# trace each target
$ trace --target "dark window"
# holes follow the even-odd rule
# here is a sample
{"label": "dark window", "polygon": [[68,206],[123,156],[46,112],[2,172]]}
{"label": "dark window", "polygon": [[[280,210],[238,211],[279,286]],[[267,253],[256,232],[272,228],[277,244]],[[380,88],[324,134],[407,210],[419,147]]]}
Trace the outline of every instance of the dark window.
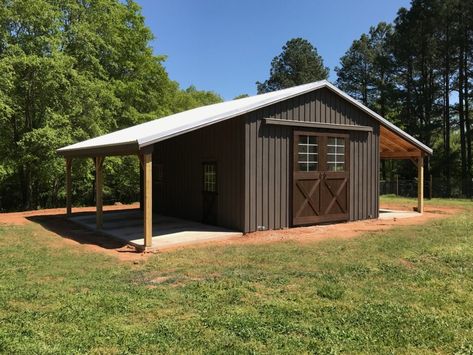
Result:
{"label": "dark window", "polygon": [[317,137],[313,136],[303,135],[299,136],[298,149],[298,166],[300,171],[306,171],[306,172],[318,170],[318,146]]}
{"label": "dark window", "polygon": [[204,192],[217,192],[217,168],[216,163],[204,163],[203,166],[203,184]]}
{"label": "dark window", "polygon": [[329,137],[327,145],[327,166],[329,171],[345,171],[345,139],[337,137]]}

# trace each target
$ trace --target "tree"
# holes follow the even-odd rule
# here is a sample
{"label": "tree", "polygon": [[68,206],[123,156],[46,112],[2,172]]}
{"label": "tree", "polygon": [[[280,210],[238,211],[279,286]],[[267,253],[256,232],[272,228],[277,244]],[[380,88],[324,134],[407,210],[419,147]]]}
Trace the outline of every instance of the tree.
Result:
{"label": "tree", "polygon": [[443,180],[445,188],[442,192],[449,196],[454,193],[468,196],[472,192],[471,181],[473,160],[471,107],[473,60],[473,3],[459,0],[412,0],[410,9],[400,8],[391,30],[387,30],[389,25],[373,29],[354,43],[341,59],[342,68],[337,68],[339,86],[406,130],[428,145],[435,145],[435,155],[426,163],[426,176],[431,172]]}
{"label": "tree", "polygon": [[238,96],[234,97],[234,100],[244,98],[246,98],[250,96],[247,94],[239,94],[241,95],[236,95]]}
{"label": "tree", "polygon": [[381,21],[376,27],[371,27],[368,34],[362,34],[360,38],[354,41],[346,53],[341,57],[340,62],[341,66],[335,68],[337,75],[337,86],[367,106],[377,111],[384,116],[389,113],[389,105],[388,101],[394,100],[394,84],[392,58],[389,49],[389,44],[392,34],[392,26]]}
{"label": "tree", "polygon": [[443,110],[443,115],[442,135],[443,145],[439,151],[443,153],[442,166],[439,170],[443,170],[446,182],[446,195],[450,196],[451,192],[452,164],[451,133],[451,108],[450,101],[452,77],[454,72],[452,63],[454,62],[455,55],[454,46],[452,41],[453,37],[453,30],[454,24],[451,20],[453,13],[450,2],[444,2],[441,10],[438,33],[439,49],[439,56],[441,61],[442,71],[442,92],[443,98],[442,102]]}
{"label": "tree", "polygon": [[179,112],[191,109],[197,107],[222,102],[223,100],[220,95],[214,92],[210,91],[201,91],[197,90],[195,86],[191,85],[186,89],[177,93],[174,98],[173,104],[173,108],[174,112]]}
{"label": "tree", "polygon": [[296,38],[288,41],[282,48],[282,53],[275,57],[271,63],[270,78],[263,82],[256,82],[258,94],[269,92],[329,78],[328,77],[329,69],[324,66],[322,57],[318,53],[315,47],[307,40],[300,38]]}
{"label": "tree", "polygon": [[[0,139],[0,209],[26,209],[58,206],[64,203],[64,162],[55,152],[59,147],[170,114],[176,111],[221,100],[213,94],[192,89],[181,91],[176,83],[170,80],[162,64],[166,57],[154,55],[150,45],[153,35],[145,25],[140,8],[134,1],[106,0],[7,0],[0,3]],[[138,197],[139,181],[139,165],[135,157],[105,159],[105,199],[111,201],[118,199],[129,200]],[[74,159],[73,166],[75,203],[84,204],[93,202],[92,183],[95,177],[91,159]],[[184,108],[176,97],[188,101]],[[123,178],[115,177],[118,170]]]}
{"label": "tree", "polygon": [[369,97],[372,89],[374,78],[374,73],[372,73],[373,61],[374,54],[371,50],[368,35],[364,34],[359,39],[354,41],[349,49],[340,60],[341,67],[336,67],[335,71],[337,74],[337,86],[342,90],[349,94],[353,97],[360,101],[365,105],[369,106],[372,100]]}
{"label": "tree", "polygon": [[454,33],[454,42],[458,47],[458,56],[454,60],[457,66],[458,80],[454,86],[458,94],[458,120],[460,133],[461,159],[462,189],[464,195],[471,196],[472,190],[471,179],[473,171],[472,150],[472,134],[470,112],[470,74],[473,70],[472,54],[473,46],[473,7],[470,2],[454,1],[454,11],[455,17],[458,21]]}
{"label": "tree", "polygon": [[[375,27],[371,27],[368,34],[362,34],[360,38],[354,41],[346,53],[341,57],[340,62],[341,66],[335,68],[337,75],[337,86],[349,94],[380,114],[385,117],[389,117],[395,120],[396,100],[393,65],[392,56],[390,50],[390,42],[393,30],[391,25],[381,22]],[[386,163],[383,159],[381,163],[383,180],[387,178],[387,170]]]}

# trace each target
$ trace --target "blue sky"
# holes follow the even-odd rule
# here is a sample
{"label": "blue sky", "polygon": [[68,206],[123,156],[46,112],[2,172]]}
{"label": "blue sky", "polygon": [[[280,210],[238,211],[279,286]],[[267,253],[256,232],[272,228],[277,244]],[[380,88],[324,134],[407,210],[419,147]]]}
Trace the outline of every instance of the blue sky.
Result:
{"label": "blue sky", "polygon": [[334,69],[339,63],[339,59],[355,39],[381,21],[392,22],[399,7],[409,7],[410,0],[286,0],[236,0],[232,1],[216,0],[136,0],[141,6],[146,23],[151,29],[156,38],[152,43],[155,53],[168,55],[165,65],[171,79],[176,80],[184,89],[193,83],[198,89],[212,90],[222,95],[224,99],[231,99],[241,93],[256,94],[255,82],[268,79],[271,59],[281,52],[281,48],[287,40],[296,37],[305,38],[315,45],[324,62],[330,69],[330,80],[335,82],[336,76]]}

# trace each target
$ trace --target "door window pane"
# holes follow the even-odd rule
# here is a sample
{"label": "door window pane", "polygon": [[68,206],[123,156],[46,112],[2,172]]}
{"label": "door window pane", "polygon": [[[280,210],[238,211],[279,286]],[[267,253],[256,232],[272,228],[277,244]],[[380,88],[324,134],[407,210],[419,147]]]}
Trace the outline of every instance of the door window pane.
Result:
{"label": "door window pane", "polygon": [[203,180],[204,188],[204,192],[216,192],[217,190],[217,173],[216,164],[214,163],[204,163],[203,170],[203,175],[204,173]]}
{"label": "door window pane", "polygon": [[329,171],[345,171],[345,139],[337,137],[329,137],[327,143],[327,167]]}
{"label": "door window pane", "polygon": [[318,146],[317,137],[311,136],[303,135],[299,136],[298,149],[298,165],[299,171],[306,171],[306,172],[318,170]]}

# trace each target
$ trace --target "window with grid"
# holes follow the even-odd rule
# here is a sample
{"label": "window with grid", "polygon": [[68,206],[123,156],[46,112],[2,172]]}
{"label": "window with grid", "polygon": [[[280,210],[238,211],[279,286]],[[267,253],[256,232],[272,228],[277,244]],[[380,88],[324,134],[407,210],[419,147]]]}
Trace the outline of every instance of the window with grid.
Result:
{"label": "window with grid", "polygon": [[204,192],[216,192],[217,190],[217,173],[216,164],[214,163],[205,163],[203,167],[204,179]]}
{"label": "window with grid", "polygon": [[329,137],[327,143],[327,167],[329,171],[345,171],[345,139],[337,137]]}
{"label": "window with grid", "polygon": [[317,137],[311,136],[303,135],[299,136],[298,149],[298,165],[299,171],[306,171],[306,172],[318,170],[318,146]]}

